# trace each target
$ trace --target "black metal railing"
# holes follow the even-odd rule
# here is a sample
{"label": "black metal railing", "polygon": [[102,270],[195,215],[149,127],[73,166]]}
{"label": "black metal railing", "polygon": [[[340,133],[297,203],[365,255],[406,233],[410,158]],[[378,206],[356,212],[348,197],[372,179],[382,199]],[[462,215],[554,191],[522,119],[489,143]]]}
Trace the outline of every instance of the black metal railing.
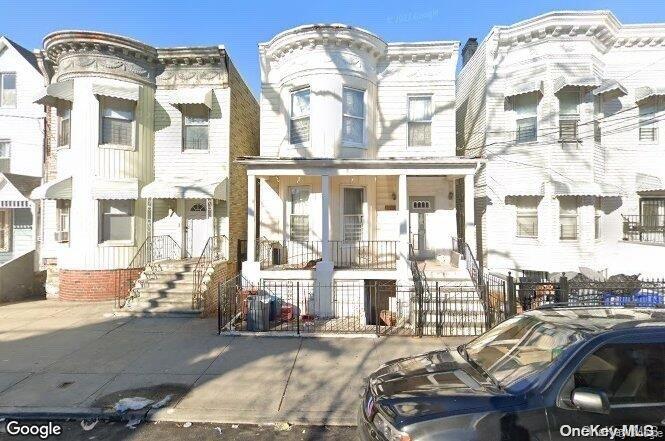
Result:
{"label": "black metal railing", "polygon": [[226,236],[222,235],[210,236],[203,250],[197,261],[193,271],[192,309],[200,309],[202,302],[202,298],[204,290],[204,278],[209,268],[216,262],[228,259],[228,240]]}
{"label": "black metal railing", "polygon": [[665,215],[623,215],[623,240],[647,243],[665,244]]}
{"label": "black metal railing", "polygon": [[116,291],[116,307],[122,307],[128,297],[130,297],[141,274],[149,264],[156,261],[172,259],[179,259],[183,256],[181,248],[175,240],[169,235],[147,237],[126,268],[118,271],[118,288]]}

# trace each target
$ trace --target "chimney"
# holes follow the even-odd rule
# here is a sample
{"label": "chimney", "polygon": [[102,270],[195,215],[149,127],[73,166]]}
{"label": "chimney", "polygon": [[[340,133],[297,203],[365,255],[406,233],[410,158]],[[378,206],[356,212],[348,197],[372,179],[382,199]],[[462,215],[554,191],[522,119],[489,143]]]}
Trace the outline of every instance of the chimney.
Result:
{"label": "chimney", "polygon": [[471,58],[477,50],[478,46],[477,38],[469,38],[462,49],[462,66],[466,65]]}

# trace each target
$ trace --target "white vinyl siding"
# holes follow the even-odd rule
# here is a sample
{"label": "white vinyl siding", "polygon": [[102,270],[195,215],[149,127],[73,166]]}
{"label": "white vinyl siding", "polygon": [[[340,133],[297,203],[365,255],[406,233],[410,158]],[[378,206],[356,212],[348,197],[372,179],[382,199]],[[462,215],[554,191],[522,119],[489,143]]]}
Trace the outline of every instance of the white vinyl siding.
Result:
{"label": "white vinyl siding", "polygon": [[538,96],[535,92],[514,97],[514,107],[516,119],[516,142],[528,142],[537,140],[537,114]]}
{"label": "white vinyl siding", "polygon": [[658,139],[656,114],[657,110],[657,103],[655,98],[652,98],[639,106],[639,141],[644,142],[654,142]]}
{"label": "white vinyl siding", "polygon": [[538,238],[538,199],[531,197],[525,197],[520,199],[516,208],[516,236],[523,238]]}
{"label": "white vinyl siding", "polygon": [[559,219],[560,223],[560,240],[576,240],[578,237],[578,215],[577,198],[573,197],[559,197],[560,211]]}
{"label": "white vinyl siding", "polygon": [[291,105],[290,128],[290,144],[301,144],[309,141],[310,137],[310,88],[297,90],[291,93]]}
{"label": "white vinyl siding", "polygon": [[346,242],[362,241],[364,227],[363,222],[363,214],[364,192],[364,188],[343,188],[343,240]]}
{"label": "white vinyl siding", "polygon": [[134,200],[100,200],[100,224],[101,230],[100,239],[100,243],[111,242],[133,242],[134,218]]}
{"label": "white vinyl siding", "polygon": [[296,242],[306,242],[309,240],[309,236],[310,226],[309,228],[310,198],[310,191],[309,187],[290,187],[290,216],[289,220],[290,224],[290,240]]}
{"label": "white vinyl siding", "polygon": [[101,98],[101,144],[107,145],[132,146],[133,142],[134,110],[135,104],[130,101],[107,98]]}
{"label": "white vinyl siding", "polygon": [[16,107],[17,103],[16,76],[16,73],[0,73],[0,107]]}
{"label": "white vinyl siding", "polygon": [[431,146],[432,142],[431,137],[432,113],[432,100],[431,96],[410,96],[408,99],[408,146]]}
{"label": "white vinyl siding", "polygon": [[364,143],[365,110],[364,101],[364,91],[345,87],[343,89],[343,120],[342,124],[343,140],[344,144],[361,145]]}
{"label": "white vinyl siding", "polygon": [[209,117],[210,113],[208,108],[202,105],[182,105],[183,119],[183,150],[208,150],[209,146]]}

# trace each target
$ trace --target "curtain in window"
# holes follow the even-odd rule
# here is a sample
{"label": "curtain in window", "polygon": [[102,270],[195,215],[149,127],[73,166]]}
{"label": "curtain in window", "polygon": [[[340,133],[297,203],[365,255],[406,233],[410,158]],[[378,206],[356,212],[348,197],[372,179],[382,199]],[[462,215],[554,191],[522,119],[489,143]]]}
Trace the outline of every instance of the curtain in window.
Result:
{"label": "curtain in window", "polygon": [[131,240],[133,236],[133,210],[134,200],[115,200],[113,201],[102,201],[102,241],[125,240]]}
{"label": "curtain in window", "polygon": [[308,88],[292,93],[291,98],[291,113],[290,136],[290,140],[291,144],[297,144],[305,142],[309,140],[310,124],[309,118],[310,110],[310,92]]}
{"label": "curtain in window", "polygon": [[537,113],[538,95],[534,93],[518,95],[514,99],[514,108],[516,116],[516,141],[521,142],[534,141],[537,137]]}
{"label": "curtain in window", "polygon": [[345,88],[343,90],[343,140],[358,143],[363,143],[364,109],[364,91]]}
{"label": "curtain in window", "polygon": [[290,239],[293,241],[304,242],[309,240],[309,215],[310,209],[309,204],[310,190],[306,187],[291,187],[291,204],[290,227]]}
{"label": "curtain in window", "polygon": [[127,145],[132,145],[132,124],[134,117],[133,110],[118,107],[104,106],[102,113],[102,144]]}

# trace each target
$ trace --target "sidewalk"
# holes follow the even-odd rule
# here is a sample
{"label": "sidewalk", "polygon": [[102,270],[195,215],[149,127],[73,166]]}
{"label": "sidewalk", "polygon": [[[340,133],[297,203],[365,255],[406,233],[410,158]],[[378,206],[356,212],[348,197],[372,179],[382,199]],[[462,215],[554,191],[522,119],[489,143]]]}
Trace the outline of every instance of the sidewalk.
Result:
{"label": "sidewalk", "polygon": [[257,423],[286,422],[304,424],[353,425],[362,378],[387,360],[443,347],[447,344],[454,346],[467,339],[447,339],[400,337],[376,338],[313,338],[217,336],[215,319],[108,317],[112,304],[82,304],[53,301],[37,301],[0,306],[0,416],[89,416],[113,413],[112,407],[120,398],[138,396],[159,400],[169,393],[175,397],[167,407],[149,412],[149,419],[184,422]]}

